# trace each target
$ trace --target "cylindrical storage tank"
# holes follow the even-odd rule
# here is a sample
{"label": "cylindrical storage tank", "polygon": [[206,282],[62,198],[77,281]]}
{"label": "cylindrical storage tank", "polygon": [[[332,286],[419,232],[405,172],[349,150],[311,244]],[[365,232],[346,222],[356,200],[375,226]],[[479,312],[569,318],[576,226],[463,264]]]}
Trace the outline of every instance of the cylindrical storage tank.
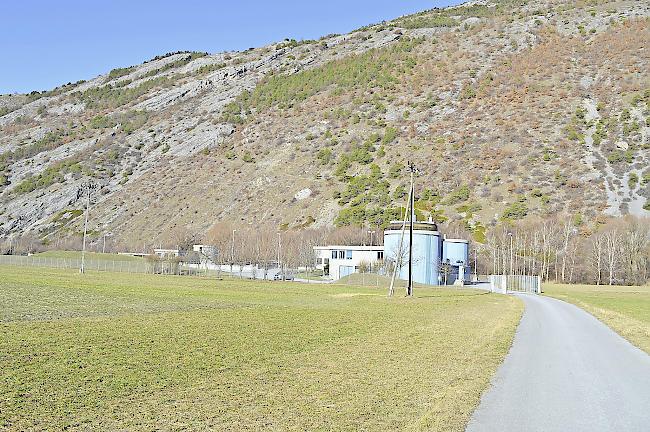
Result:
{"label": "cylindrical storage tank", "polygon": [[448,258],[450,265],[457,265],[461,264],[467,266],[469,265],[469,243],[467,240],[459,239],[443,239],[443,254],[442,258],[444,263]]}
{"label": "cylindrical storage tank", "polygon": [[[413,281],[419,283],[433,285],[439,284],[439,263],[441,251],[441,237],[435,224],[415,221],[413,235]],[[401,234],[401,222],[392,222],[388,230],[384,230],[384,260],[395,263],[400,255],[398,251]],[[409,254],[409,223],[407,222],[402,242],[401,267],[397,277],[403,280],[408,280]]]}

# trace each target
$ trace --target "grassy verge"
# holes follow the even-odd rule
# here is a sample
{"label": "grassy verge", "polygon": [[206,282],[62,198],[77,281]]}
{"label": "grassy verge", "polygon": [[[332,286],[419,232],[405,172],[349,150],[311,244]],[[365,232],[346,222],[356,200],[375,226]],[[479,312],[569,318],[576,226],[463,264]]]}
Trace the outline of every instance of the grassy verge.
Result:
{"label": "grassy verge", "polygon": [[612,328],[632,343],[650,354],[650,286],[609,286],[545,284],[544,289],[544,294],[573,303],[589,312]]}
{"label": "grassy verge", "polygon": [[282,430],[429,430],[462,431],[483,390],[508,350],[523,308],[516,298],[465,290],[421,288],[414,299],[399,297],[387,300],[384,290],[349,286],[230,280],[219,281],[188,277],[99,273],[0,266],[0,370],[0,428],[16,430],[86,429],[121,430],[151,429]]}

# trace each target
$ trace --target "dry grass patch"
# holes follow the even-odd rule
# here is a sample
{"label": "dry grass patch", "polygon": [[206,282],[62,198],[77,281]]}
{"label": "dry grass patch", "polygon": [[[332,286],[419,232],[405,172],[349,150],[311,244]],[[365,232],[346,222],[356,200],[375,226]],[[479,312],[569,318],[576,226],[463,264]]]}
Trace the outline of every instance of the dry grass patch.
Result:
{"label": "dry grass patch", "polygon": [[516,298],[465,290],[418,288],[416,299],[386,298],[384,289],[274,282],[219,281],[186,277],[89,273],[83,276],[71,271],[2,267],[0,285],[0,365],[3,371],[0,381],[0,428],[12,430],[92,429],[115,430],[157,429],[216,430],[401,430],[462,431],[489,380],[508,351],[523,305]]}

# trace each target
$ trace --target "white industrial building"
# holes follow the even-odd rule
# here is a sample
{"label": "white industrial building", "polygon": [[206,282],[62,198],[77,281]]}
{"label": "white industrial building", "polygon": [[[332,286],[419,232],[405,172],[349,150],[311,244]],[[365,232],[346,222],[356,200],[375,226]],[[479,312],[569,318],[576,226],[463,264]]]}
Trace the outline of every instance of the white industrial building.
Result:
{"label": "white industrial building", "polygon": [[348,246],[334,245],[332,246],[315,246],[314,249],[316,257],[316,267],[323,272],[324,276],[332,280],[336,280],[359,271],[360,265],[365,264],[373,267],[383,262],[384,246]]}
{"label": "white industrial building", "polygon": [[154,249],[154,255],[162,259],[172,258],[179,257],[180,255],[180,250],[178,249],[171,249],[158,248]]}
{"label": "white industrial building", "polygon": [[215,257],[217,254],[218,250],[216,246],[210,245],[195,244],[194,246],[193,244],[193,251],[202,255],[209,258]]}
{"label": "white industrial building", "polygon": [[[471,278],[469,264],[469,244],[468,240],[445,238],[439,231],[435,222],[414,221],[413,232],[413,256],[412,277],[415,282],[431,285],[448,285],[469,283]],[[399,262],[397,278],[405,280],[408,276],[408,259],[409,236],[408,229],[410,222],[406,222],[406,229],[402,231],[402,221],[392,221],[384,232],[384,246],[314,246],[316,257],[316,267],[321,270],[326,278],[336,280],[359,271],[360,265],[364,263],[368,266],[376,269],[386,261],[392,263]],[[401,244],[401,253],[398,252]]]}

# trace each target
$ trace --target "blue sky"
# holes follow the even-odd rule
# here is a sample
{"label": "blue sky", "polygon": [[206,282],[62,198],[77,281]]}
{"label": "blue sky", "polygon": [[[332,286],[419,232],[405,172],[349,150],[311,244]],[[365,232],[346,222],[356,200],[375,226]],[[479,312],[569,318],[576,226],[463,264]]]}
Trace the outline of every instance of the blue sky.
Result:
{"label": "blue sky", "polygon": [[117,67],[129,66],[170,51],[189,50],[213,52],[244,49],[263,45],[286,38],[313,39],[329,33],[344,33],[367,24],[426,9],[461,3],[457,0],[323,0],[319,1],[277,0],[185,1],[153,0],[39,0],[7,0],[0,3],[0,94],[50,89],[61,84],[94,77]]}

